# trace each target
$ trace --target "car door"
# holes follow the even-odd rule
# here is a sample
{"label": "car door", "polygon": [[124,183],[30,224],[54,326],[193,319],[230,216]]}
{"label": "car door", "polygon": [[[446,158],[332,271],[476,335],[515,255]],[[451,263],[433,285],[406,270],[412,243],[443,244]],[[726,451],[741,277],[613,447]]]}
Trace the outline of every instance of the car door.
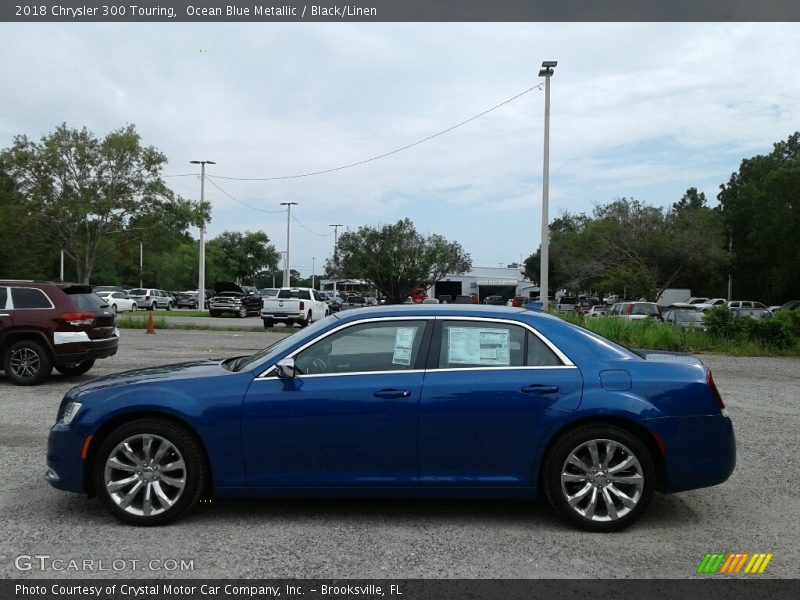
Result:
{"label": "car door", "polygon": [[420,409],[420,483],[431,485],[461,485],[474,486],[531,485],[533,462],[542,439],[553,423],[579,406],[583,384],[580,372],[564,355],[537,333],[521,324],[494,319],[440,319],[433,336]]}
{"label": "car door", "polygon": [[13,311],[7,309],[7,304],[9,299],[8,288],[4,287],[0,287],[0,343],[2,343],[4,337],[13,324]]}
{"label": "car door", "polygon": [[417,440],[419,406],[431,326],[425,319],[370,320],[345,325],[306,345],[293,354],[297,375],[292,379],[279,378],[273,367],[254,381],[246,394],[242,417],[243,451],[249,484],[253,486],[308,485],[356,486],[361,485],[392,485],[416,483],[418,474]]}

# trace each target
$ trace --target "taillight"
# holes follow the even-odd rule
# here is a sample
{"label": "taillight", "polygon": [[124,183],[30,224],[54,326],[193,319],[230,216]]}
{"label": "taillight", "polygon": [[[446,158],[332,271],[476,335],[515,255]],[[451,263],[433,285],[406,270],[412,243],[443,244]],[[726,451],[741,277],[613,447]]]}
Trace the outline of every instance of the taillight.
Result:
{"label": "taillight", "polygon": [[299,303],[299,310],[304,310],[304,303],[305,302],[301,301]]}
{"label": "taillight", "polygon": [[74,326],[90,326],[94,321],[95,315],[91,313],[66,313],[62,315],[61,319],[68,324]]}
{"label": "taillight", "polygon": [[707,370],[706,380],[709,387],[720,409],[720,410],[724,410],[725,406],[720,394],[715,384],[711,371]]}

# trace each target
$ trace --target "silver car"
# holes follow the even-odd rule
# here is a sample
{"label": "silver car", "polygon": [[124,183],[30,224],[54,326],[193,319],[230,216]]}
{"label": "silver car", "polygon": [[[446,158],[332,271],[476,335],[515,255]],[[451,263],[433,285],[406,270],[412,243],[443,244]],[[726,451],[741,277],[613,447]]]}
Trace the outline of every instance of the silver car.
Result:
{"label": "silver car", "polygon": [[138,307],[150,310],[156,310],[162,308],[168,310],[172,310],[174,303],[173,297],[164,290],[149,288],[134,288],[129,291],[128,297],[136,302]]}

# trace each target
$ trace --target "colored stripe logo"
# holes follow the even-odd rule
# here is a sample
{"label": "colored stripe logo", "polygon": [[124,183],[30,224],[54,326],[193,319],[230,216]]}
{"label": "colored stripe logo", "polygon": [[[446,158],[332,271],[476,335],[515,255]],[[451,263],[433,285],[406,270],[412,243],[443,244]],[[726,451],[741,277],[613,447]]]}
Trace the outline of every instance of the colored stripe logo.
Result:
{"label": "colored stripe logo", "polygon": [[773,553],[750,553],[746,552],[730,553],[706,553],[696,571],[699,574],[760,574],[764,572],[773,557]]}

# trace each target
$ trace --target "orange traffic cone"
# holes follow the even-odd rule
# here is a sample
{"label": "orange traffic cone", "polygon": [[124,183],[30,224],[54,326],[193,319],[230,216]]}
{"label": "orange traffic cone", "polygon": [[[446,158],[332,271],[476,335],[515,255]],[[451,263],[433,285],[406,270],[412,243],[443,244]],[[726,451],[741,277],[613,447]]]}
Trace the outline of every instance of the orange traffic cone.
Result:
{"label": "orange traffic cone", "polygon": [[148,321],[146,332],[146,334],[155,334],[154,320],[152,311],[150,311]]}

